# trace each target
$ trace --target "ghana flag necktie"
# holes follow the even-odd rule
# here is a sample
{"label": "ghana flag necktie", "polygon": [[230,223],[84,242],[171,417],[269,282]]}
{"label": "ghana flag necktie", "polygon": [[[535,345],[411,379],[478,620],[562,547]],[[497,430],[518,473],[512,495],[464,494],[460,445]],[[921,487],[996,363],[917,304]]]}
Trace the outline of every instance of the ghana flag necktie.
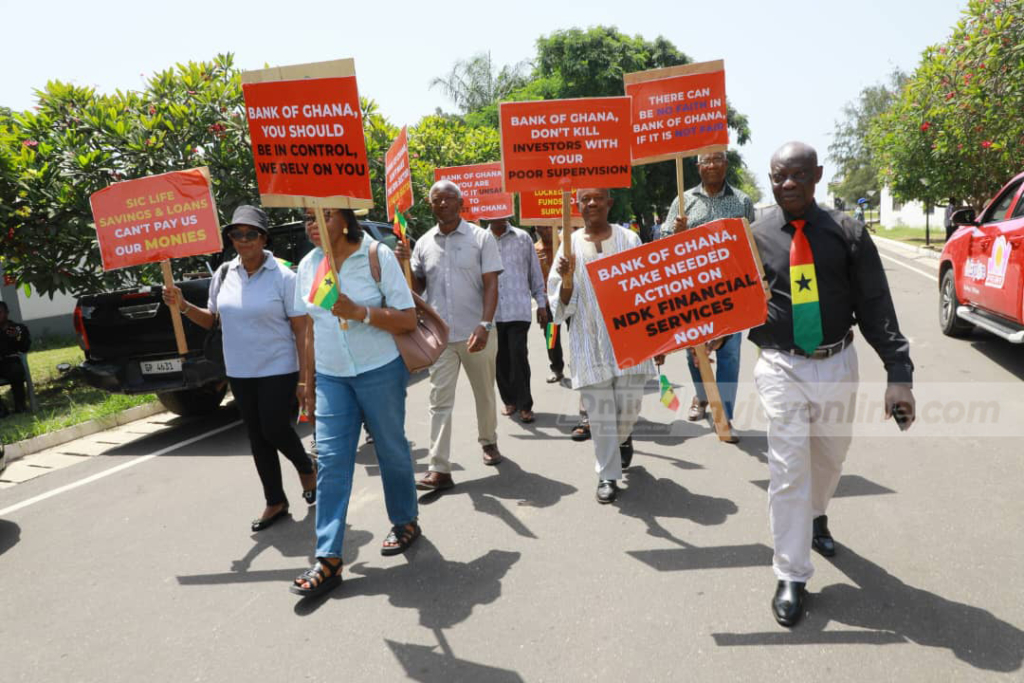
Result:
{"label": "ghana flag necktie", "polygon": [[823,337],[819,299],[819,292],[811,248],[804,232],[806,220],[794,220],[789,222],[794,228],[790,252],[790,276],[794,343],[799,348],[809,354],[813,353],[822,342]]}

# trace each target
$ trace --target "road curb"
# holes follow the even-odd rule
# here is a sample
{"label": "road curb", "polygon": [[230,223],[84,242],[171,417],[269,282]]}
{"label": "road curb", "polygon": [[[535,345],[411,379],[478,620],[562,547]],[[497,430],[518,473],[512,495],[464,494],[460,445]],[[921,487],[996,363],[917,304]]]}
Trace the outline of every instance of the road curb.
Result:
{"label": "road curb", "polygon": [[879,236],[876,233],[871,239],[878,245],[888,248],[889,250],[907,254],[925,256],[934,260],[938,260],[942,251],[924,247],[911,245],[895,240]]}
{"label": "road curb", "polygon": [[74,425],[52,432],[4,446],[7,463],[11,463],[27,455],[51,448],[118,426],[149,417],[166,410],[158,400],[138,406],[113,414]]}

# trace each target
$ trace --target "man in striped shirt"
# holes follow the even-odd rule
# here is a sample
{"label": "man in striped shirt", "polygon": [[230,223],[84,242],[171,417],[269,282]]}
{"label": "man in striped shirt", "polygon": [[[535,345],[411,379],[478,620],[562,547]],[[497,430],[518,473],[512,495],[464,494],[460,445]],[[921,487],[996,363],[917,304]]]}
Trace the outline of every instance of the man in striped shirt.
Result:
{"label": "man in striped shirt", "polygon": [[[728,160],[725,151],[698,155],[697,162],[701,183],[684,193],[685,216],[679,214],[679,197],[672,202],[662,229],[663,237],[719,219],[743,217],[752,223],[755,218],[753,203],[747,195],[727,183]],[[741,334],[738,333],[710,341],[706,345],[707,351],[716,353],[717,366],[716,379],[727,417],[732,422],[740,363]],[[695,356],[691,353],[688,365],[695,389],[695,394],[688,412],[688,420],[697,421],[705,417],[708,401],[701,377],[695,361]],[[729,442],[734,443],[739,440],[734,433]]]}
{"label": "man in striped shirt", "polygon": [[526,232],[511,225],[508,216],[487,221],[488,226],[497,243],[504,269],[498,278],[498,302],[495,319],[498,336],[498,348],[496,362],[496,382],[504,405],[502,413],[508,417],[517,412],[521,421],[527,423],[534,422],[533,402],[530,384],[531,377],[527,342],[532,316],[531,298],[537,301],[537,322],[543,325],[548,322],[548,311],[546,289],[539,260],[531,238]]}

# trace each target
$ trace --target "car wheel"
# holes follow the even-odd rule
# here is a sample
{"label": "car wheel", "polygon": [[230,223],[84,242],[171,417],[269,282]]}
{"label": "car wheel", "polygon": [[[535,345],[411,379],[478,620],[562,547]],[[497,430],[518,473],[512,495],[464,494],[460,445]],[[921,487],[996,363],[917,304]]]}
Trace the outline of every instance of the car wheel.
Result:
{"label": "car wheel", "polygon": [[940,289],[939,314],[940,327],[945,335],[953,337],[964,337],[972,331],[973,325],[962,320],[955,313],[960,304],[956,296],[954,270],[951,268],[944,273]]}
{"label": "car wheel", "polygon": [[160,392],[156,395],[161,404],[168,410],[178,415],[185,416],[203,415],[214,411],[219,407],[227,391],[227,382],[220,382],[193,389],[164,392]]}

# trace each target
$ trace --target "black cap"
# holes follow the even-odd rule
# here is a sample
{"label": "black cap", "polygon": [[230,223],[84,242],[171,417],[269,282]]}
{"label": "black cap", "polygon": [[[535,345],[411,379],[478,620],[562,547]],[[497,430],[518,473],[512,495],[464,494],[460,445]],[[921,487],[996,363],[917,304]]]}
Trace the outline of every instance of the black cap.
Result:
{"label": "black cap", "polygon": [[268,226],[269,222],[267,215],[262,209],[249,205],[240,205],[234,211],[231,222],[222,229],[225,232],[239,225],[250,226],[257,229],[265,234],[269,234]]}

